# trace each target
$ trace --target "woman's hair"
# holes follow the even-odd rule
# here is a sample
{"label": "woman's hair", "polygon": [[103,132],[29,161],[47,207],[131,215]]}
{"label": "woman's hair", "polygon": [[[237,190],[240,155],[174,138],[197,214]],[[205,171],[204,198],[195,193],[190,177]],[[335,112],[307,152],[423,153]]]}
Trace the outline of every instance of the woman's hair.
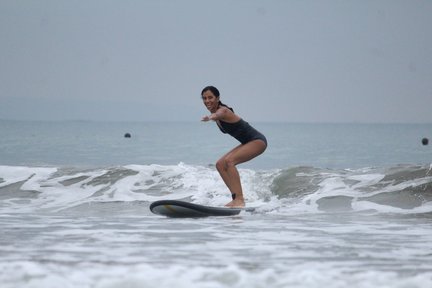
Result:
{"label": "woman's hair", "polygon": [[212,86],[207,86],[202,90],[201,95],[203,95],[206,91],[210,91],[217,97],[221,96],[220,95],[220,92],[219,91],[216,87]]}
{"label": "woman's hair", "polygon": [[[220,93],[218,89],[216,87],[212,86],[207,86],[202,90],[201,95],[201,96],[207,91],[211,91],[213,95],[214,95],[219,98],[220,97]],[[233,108],[230,107],[224,104],[219,100],[219,105],[222,106],[226,107],[232,111],[233,112],[234,112]]]}

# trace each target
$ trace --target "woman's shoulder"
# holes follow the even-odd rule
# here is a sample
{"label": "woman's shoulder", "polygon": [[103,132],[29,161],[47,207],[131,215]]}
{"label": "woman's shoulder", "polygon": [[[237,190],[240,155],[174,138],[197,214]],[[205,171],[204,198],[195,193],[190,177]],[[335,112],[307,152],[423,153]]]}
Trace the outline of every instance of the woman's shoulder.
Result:
{"label": "woman's shoulder", "polygon": [[228,122],[234,122],[239,120],[240,118],[239,116],[235,114],[232,110],[227,107],[223,106],[222,106],[218,108],[218,113],[220,116],[220,120]]}
{"label": "woman's shoulder", "polygon": [[224,106],[220,106],[218,109],[218,112],[221,113],[225,114],[232,113],[233,115],[232,109],[231,111],[228,107]]}

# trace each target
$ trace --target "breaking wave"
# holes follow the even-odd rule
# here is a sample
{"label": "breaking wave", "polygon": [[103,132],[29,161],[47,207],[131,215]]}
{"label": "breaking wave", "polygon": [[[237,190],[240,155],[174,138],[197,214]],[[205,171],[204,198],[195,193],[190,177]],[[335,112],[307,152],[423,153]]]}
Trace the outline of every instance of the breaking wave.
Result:
{"label": "breaking wave", "polygon": [[[176,165],[132,165],[109,167],[86,168],[78,167],[42,167],[0,166],[0,207],[4,213],[27,213],[33,211],[52,213],[62,213],[75,212],[99,215],[105,213],[131,213],[149,214],[147,207],[153,201],[164,199],[181,199],[207,205],[221,206],[230,201],[230,195],[214,167],[195,166],[182,163]],[[432,166],[401,165],[393,167],[334,170],[310,167],[296,167],[272,170],[260,170],[240,169],[247,205],[259,207],[258,211],[265,213],[282,213],[361,212],[411,214],[432,214]]]}

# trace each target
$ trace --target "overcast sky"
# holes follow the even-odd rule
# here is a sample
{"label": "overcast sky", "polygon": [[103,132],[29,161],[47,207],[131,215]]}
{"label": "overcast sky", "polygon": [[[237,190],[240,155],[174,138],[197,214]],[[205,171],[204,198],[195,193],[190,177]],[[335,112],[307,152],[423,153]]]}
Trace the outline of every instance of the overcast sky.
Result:
{"label": "overcast sky", "polygon": [[221,92],[221,100],[233,107],[247,121],[325,122],[432,122],[432,1],[362,0],[355,1],[233,0],[129,0],[71,1],[67,0],[33,1],[0,0],[0,119],[50,120],[189,121],[199,121],[207,112],[200,99],[200,92],[205,85],[215,85]]}

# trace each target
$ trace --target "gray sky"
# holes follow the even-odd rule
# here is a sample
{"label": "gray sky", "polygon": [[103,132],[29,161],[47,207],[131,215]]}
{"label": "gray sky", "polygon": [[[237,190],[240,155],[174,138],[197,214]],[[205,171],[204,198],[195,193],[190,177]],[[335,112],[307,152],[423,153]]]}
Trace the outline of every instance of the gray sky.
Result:
{"label": "gray sky", "polygon": [[324,122],[432,122],[432,1],[364,0],[353,1],[235,0],[129,0],[71,1],[67,0],[33,1],[0,0],[0,119],[63,120],[75,119],[88,120],[155,121],[199,121],[207,112],[200,99],[201,89],[207,85],[215,85],[221,92],[221,100],[234,107],[241,116],[249,121]]}

